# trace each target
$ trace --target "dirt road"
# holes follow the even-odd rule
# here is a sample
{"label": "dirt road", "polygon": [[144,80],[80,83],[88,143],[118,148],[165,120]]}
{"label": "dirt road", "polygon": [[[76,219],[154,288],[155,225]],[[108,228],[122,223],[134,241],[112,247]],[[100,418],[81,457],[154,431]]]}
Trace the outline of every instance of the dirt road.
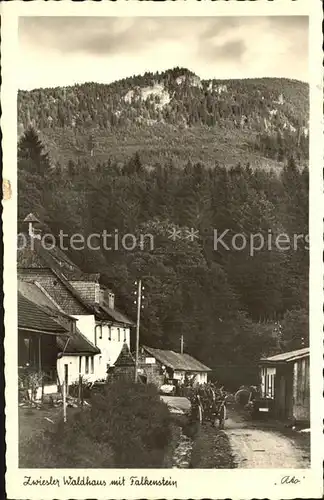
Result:
{"label": "dirt road", "polygon": [[261,422],[256,423],[246,420],[234,411],[229,411],[229,417],[226,421],[225,431],[229,438],[235,462],[238,468],[305,468],[310,467],[308,441],[296,433],[295,436],[289,436],[282,433],[275,428]]}

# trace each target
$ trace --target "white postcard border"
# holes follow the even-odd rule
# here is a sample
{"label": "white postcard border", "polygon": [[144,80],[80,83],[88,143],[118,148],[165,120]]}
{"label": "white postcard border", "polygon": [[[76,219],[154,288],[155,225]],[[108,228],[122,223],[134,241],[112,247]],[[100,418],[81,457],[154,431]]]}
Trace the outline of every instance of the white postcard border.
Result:
{"label": "white postcard border", "polygon": [[[3,178],[10,181],[12,194],[10,200],[3,201],[4,265],[5,350],[7,471],[6,476],[7,498],[31,499],[35,500],[101,498],[153,499],[158,498],[234,498],[319,498],[322,494],[322,466],[324,443],[322,432],[323,403],[322,394],[323,265],[322,259],[323,207],[322,160],[322,109],[321,2],[316,0],[270,0],[215,2],[209,1],[181,0],[152,3],[130,0],[73,3],[69,1],[53,2],[36,1],[24,3],[15,1],[1,5],[2,47],[2,88],[1,93],[2,115],[1,122],[3,137]],[[16,247],[17,221],[17,160],[16,93],[15,62],[17,58],[18,44],[17,39],[18,15],[57,15],[158,16],[192,16],[305,15],[310,15],[309,44],[311,85],[310,118],[310,288],[311,386],[311,468],[299,470],[284,469],[276,470],[180,470],[176,469],[142,470],[109,469],[105,470],[54,470],[44,469],[27,471],[18,467],[17,340],[17,298]],[[177,488],[168,486],[160,487],[141,486],[115,487],[111,486],[73,487],[62,486],[29,487],[23,486],[24,476],[40,478],[71,476],[87,476],[93,480],[106,480],[108,484],[112,478],[138,476],[147,476],[152,480],[164,477],[177,481]],[[288,474],[301,478],[299,485],[281,485],[281,478]]]}

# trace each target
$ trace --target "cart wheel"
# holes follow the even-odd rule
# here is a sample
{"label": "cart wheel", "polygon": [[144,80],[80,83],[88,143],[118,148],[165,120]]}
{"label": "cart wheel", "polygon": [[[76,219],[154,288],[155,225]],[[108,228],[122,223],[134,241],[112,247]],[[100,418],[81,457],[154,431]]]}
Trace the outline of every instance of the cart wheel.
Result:
{"label": "cart wheel", "polygon": [[199,423],[202,424],[202,419],[203,421],[202,414],[202,410],[200,406],[198,408],[198,415]]}
{"label": "cart wheel", "polygon": [[223,430],[225,426],[226,412],[226,408],[224,404],[221,409],[219,419],[219,429]]}

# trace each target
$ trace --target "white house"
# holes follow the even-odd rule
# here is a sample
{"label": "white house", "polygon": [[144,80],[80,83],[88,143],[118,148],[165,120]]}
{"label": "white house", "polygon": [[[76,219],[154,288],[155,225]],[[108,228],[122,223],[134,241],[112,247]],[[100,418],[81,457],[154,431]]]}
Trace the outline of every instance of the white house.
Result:
{"label": "white house", "polygon": [[186,378],[191,380],[195,386],[195,384],[207,383],[208,372],[212,370],[199,361],[188,354],[184,353],[180,353],[170,350],[165,350],[153,348],[146,346],[142,346],[141,351],[141,355],[142,367],[145,372],[145,365],[158,365],[164,374],[166,380],[184,382]]}
{"label": "white house", "polygon": [[115,364],[125,342],[130,348],[130,332],[133,322],[122,313],[115,308],[114,292],[100,284],[100,274],[87,274],[82,272],[66,255],[58,246],[46,250],[39,237],[44,229],[42,224],[32,213],[24,220],[28,225],[27,241],[34,239],[32,243],[18,251],[18,276],[21,281],[34,284],[57,310],[75,320],[75,335],[64,344],[60,337],[60,351],[57,363],[57,370],[60,381],[64,379],[70,384],[78,381],[80,375],[91,381],[106,379],[107,369]]}

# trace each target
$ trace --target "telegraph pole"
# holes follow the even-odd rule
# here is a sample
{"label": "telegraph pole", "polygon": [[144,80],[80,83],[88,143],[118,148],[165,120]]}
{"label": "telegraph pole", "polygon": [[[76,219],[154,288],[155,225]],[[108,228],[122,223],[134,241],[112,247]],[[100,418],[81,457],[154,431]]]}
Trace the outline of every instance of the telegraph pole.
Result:
{"label": "telegraph pole", "polygon": [[140,278],[137,282],[137,313],[136,334],[136,341],[135,362],[135,381],[136,383],[138,379],[138,375],[139,353],[139,340],[140,318],[141,309],[142,289],[142,282]]}

